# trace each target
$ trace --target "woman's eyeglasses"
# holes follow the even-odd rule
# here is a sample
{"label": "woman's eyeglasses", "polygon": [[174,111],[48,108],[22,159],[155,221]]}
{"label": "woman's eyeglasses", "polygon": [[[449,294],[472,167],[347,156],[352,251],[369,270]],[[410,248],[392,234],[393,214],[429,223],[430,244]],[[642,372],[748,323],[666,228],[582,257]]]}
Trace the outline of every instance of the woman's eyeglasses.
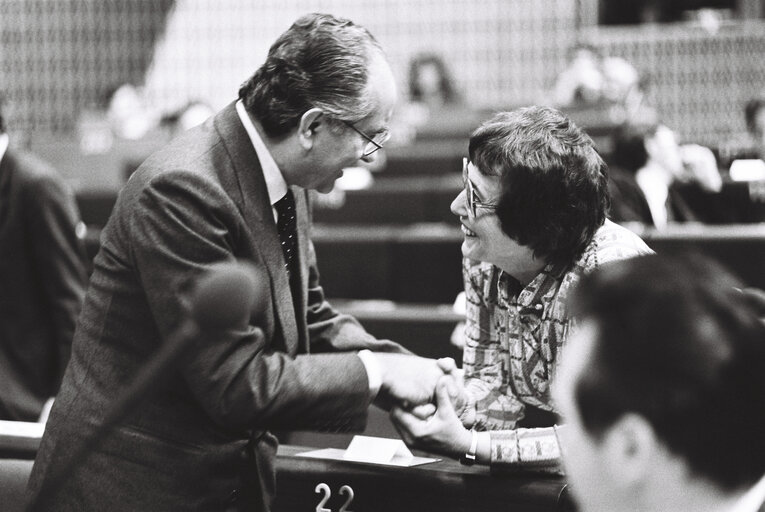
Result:
{"label": "woman's eyeglasses", "polygon": [[468,216],[471,220],[476,218],[478,208],[489,210],[496,210],[497,206],[496,204],[483,202],[479,199],[468,176],[468,164],[469,162],[467,158],[463,158],[463,183],[466,193],[466,200]]}

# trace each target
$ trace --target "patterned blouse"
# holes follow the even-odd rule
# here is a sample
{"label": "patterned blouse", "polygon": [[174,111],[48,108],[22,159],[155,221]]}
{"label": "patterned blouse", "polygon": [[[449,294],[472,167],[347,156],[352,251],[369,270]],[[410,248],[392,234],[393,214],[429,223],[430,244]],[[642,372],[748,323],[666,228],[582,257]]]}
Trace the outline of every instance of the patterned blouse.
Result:
{"label": "patterned blouse", "polygon": [[571,322],[567,310],[566,299],[583,274],[593,271],[608,262],[651,253],[651,249],[634,233],[608,220],[599,228],[579,260],[567,271],[556,273],[549,264],[524,288],[512,277],[492,264],[467,259],[463,261],[466,301],[465,346],[463,356],[466,390],[476,405],[476,430],[491,430],[491,463],[518,463],[520,450],[519,435],[532,441],[531,450],[542,450],[545,443],[557,451],[557,441],[536,435],[553,429],[520,429],[509,433],[523,417],[526,404],[554,412],[550,396],[550,386]]}

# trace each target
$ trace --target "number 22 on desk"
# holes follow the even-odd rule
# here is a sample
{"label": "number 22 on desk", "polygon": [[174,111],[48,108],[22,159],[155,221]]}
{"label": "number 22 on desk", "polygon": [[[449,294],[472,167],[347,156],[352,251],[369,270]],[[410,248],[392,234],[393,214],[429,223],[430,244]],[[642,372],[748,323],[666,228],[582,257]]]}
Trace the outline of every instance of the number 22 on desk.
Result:
{"label": "number 22 on desk", "polygon": [[[330,508],[325,508],[324,506],[331,496],[331,491],[329,487],[326,483],[319,483],[315,489],[315,493],[323,494],[322,498],[315,508],[315,512],[332,512]],[[351,487],[347,485],[343,485],[338,492],[342,495],[348,494],[348,496],[338,512],[353,512],[348,509],[348,507],[354,499],[354,492]]]}

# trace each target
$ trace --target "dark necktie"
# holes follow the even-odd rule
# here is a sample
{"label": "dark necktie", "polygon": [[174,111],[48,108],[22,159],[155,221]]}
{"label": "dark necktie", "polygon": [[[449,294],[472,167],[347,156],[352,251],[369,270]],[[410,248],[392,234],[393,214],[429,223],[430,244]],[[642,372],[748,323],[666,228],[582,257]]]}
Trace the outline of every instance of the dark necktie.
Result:
{"label": "dark necktie", "polygon": [[277,228],[279,235],[285,262],[285,267],[290,278],[293,276],[295,269],[294,265],[296,260],[297,252],[297,239],[295,203],[293,194],[289,188],[284,197],[275,203],[274,206],[277,212]]}

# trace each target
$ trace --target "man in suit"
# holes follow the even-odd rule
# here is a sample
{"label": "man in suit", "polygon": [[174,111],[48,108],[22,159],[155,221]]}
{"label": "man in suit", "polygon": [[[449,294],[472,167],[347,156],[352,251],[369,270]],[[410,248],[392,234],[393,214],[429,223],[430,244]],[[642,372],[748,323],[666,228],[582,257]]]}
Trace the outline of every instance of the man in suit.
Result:
{"label": "man in suit", "polygon": [[560,429],[563,458],[572,488],[583,511],[687,511],[756,512],[765,500],[765,327],[756,306],[727,272],[707,259],[647,256],[614,264],[583,280],[574,299],[582,324],[569,343],[553,390],[567,427]]}
{"label": "man in suit", "polygon": [[55,170],[32,155],[10,149],[10,137],[6,131],[2,97],[0,94],[0,382],[0,420],[38,421],[47,401],[57,393],[69,356],[76,320],[83,299],[87,276],[85,266],[86,259],[83,241],[85,227],[80,221],[74,197]]}
{"label": "man in suit", "polygon": [[[275,484],[273,464],[277,442],[270,429],[360,430],[365,426],[367,407],[374,397],[415,406],[430,401],[437,380],[450,365],[408,354],[395,343],[373,339],[353,318],[336,313],[324,299],[309,233],[308,190],[329,191],[345,167],[374,159],[374,150],[383,145],[396,95],[393,76],[380,47],[369,32],[347,20],[314,13],[300,18],[272,45],[265,63],[240,87],[239,100],[147,159],[128,181],[103,232],[101,249],[94,261],[94,272],[75,337],[72,358],[38,453],[29,488],[46,510],[269,510]],[[54,497],[49,488],[78,443],[103,421],[105,407],[121,387],[171,334],[184,315],[184,296],[203,271],[216,262],[246,258],[264,275],[263,309],[247,324],[201,340],[165,384],[160,386],[80,464],[71,471]]]}

